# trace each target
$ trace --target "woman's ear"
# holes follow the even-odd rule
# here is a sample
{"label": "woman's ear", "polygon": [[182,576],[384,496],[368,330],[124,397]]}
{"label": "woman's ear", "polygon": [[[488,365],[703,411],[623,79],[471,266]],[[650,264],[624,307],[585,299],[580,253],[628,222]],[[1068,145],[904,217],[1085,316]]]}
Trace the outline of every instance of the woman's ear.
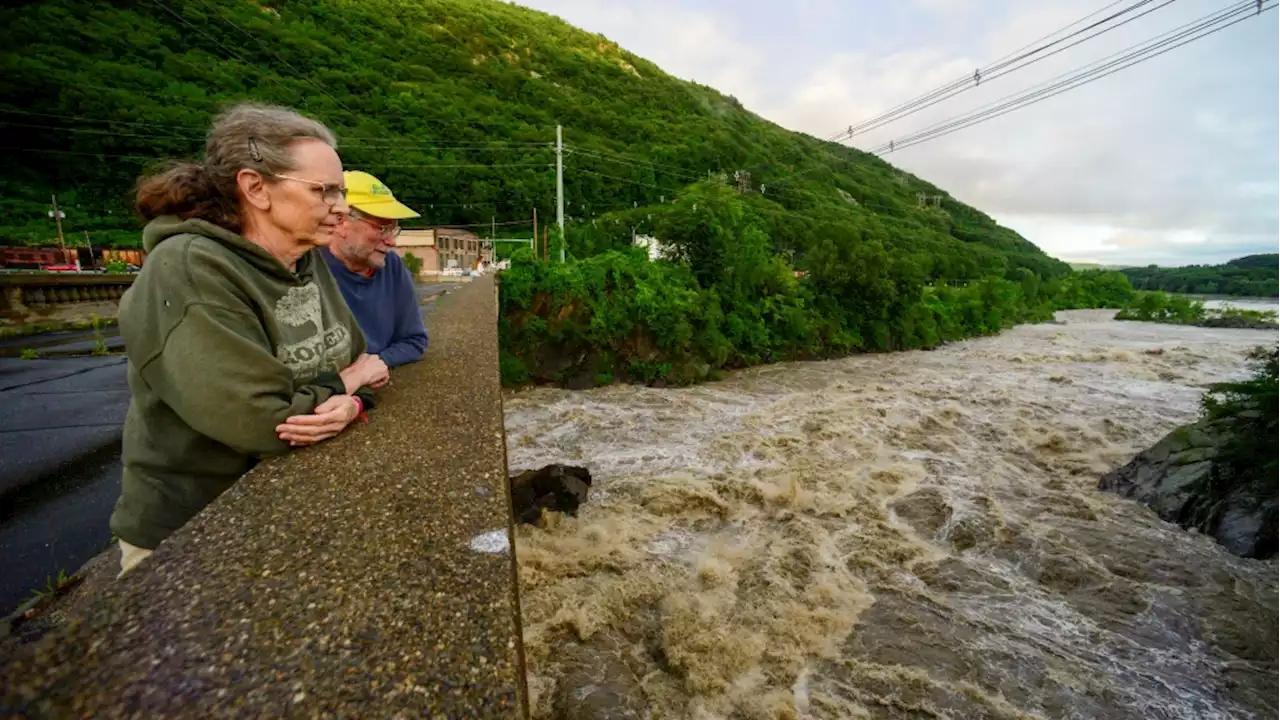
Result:
{"label": "woman's ear", "polygon": [[270,209],[271,203],[268,186],[259,172],[249,169],[241,169],[236,176],[236,182],[239,191],[247,203],[260,210],[265,211]]}

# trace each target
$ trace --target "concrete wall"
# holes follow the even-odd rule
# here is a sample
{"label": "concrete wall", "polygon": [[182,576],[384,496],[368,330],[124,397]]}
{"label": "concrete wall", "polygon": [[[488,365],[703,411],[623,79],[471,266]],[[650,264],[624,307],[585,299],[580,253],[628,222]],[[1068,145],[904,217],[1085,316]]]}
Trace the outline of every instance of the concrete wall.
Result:
{"label": "concrete wall", "polygon": [[152,557],[37,642],[4,659],[0,715],[26,717],[526,717],[527,705],[498,365],[496,292],[493,278],[484,278],[445,295],[426,318],[432,342],[423,361],[397,369],[366,424],[355,424],[336,439],[262,463],[161,546]]}
{"label": "concrete wall", "polygon": [[0,321],[15,324],[31,322],[87,320],[90,315],[114,316],[120,298],[134,280],[134,274],[104,274],[76,273],[63,275],[40,273],[0,273]]}

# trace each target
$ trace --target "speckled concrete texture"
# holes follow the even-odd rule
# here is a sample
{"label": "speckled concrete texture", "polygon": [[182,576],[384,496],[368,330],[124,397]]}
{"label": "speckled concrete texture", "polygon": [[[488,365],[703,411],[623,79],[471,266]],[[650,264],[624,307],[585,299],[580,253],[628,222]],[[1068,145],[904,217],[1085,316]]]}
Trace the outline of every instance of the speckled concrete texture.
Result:
{"label": "speckled concrete texture", "polygon": [[511,536],[498,364],[495,287],[488,277],[451,292],[429,316],[430,347],[424,361],[397,369],[369,423],[356,426],[332,441],[260,465],[163,545],[136,572],[114,585],[68,624],[17,654],[5,667],[0,717],[315,717],[460,718],[521,717],[527,714],[513,551],[472,540],[484,533]]}

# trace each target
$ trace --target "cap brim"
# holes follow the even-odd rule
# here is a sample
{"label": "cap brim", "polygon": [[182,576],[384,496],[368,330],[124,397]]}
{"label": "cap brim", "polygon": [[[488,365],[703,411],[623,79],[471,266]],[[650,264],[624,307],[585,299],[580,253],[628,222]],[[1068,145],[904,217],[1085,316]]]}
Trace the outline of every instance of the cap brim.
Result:
{"label": "cap brim", "polygon": [[418,218],[419,214],[398,201],[391,200],[372,203],[351,204],[351,206],[366,214],[383,219],[405,219]]}

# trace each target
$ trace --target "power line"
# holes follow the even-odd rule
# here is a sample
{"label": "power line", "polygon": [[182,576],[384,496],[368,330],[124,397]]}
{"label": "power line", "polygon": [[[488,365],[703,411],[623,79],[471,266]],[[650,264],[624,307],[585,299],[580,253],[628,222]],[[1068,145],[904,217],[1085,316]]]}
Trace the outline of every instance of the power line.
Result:
{"label": "power line", "polygon": [[[829,141],[836,141],[843,137],[854,135],[854,130],[894,115],[919,103],[931,99],[941,93],[963,86],[968,86],[973,79],[971,75],[965,75],[909,100],[882,113],[831,135],[825,138]],[[1039,42],[1053,37],[1070,28],[1127,0],[1118,0],[1074,22],[997,59],[992,64],[1004,61],[1014,56]]]}
{"label": "power line", "polygon": [[661,190],[670,190],[670,188],[665,188],[661,186],[650,183],[634,180],[627,178],[597,172],[580,168],[575,171],[578,172],[598,176],[604,178],[630,183],[635,185],[648,187]]}
{"label": "power line", "polygon": [[[231,56],[243,63],[251,67],[255,65],[234,50],[228,47],[219,40],[187,20],[178,13],[164,5],[158,0],[150,0],[151,5],[170,14],[186,26],[208,39]],[[257,76],[276,83],[280,82],[270,74],[264,74]]]}
{"label": "power line", "polygon": [[445,164],[427,163],[384,163],[372,162],[367,165],[378,167],[391,168],[498,168],[521,167],[540,167],[545,168],[552,166],[547,163],[463,163],[457,164],[449,163]]}
{"label": "power line", "polygon": [[447,228],[487,227],[495,225],[500,226],[527,225],[532,225],[532,219],[523,219],[525,220],[497,221],[463,224],[439,224],[434,227]]}
{"label": "power line", "polygon": [[109,157],[125,159],[134,159],[144,161],[156,161],[161,159],[155,156],[149,156],[94,152],[82,152],[51,149],[5,146],[0,146],[0,150],[19,152],[27,152],[49,154],[84,156],[95,157]]}
{"label": "power line", "polygon": [[486,144],[454,144],[446,145],[426,143],[418,143],[408,139],[383,142],[362,142],[359,138],[354,142],[341,142],[342,147],[350,147],[410,150],[421,148],[434,149],[468,149],[490,151],[520,151],[542,149],[550,151],[551,147],[546,143],[538,142],[497,142]]}
{"label": "power line", "polygon": [[[372,166],[390,168],[437,168],[444,169],[467,168],[541,167],[551,167],[545,163],[520,163],[432,164],[387,164],[371,163]],[[97,152],[82,152],[51,149],[15,147],[11,146],[0,146],[0,150],[54,154],[77,155],[81,156],[127,158],[148,161],[156,161],[164,159],[156,156],[151,156]]]}
{"label": "power line", "polygon": [[335,102],[340,107],[350,113],[355,114],[349,107],[328,92],[324,88],[309,77],[301,73],[267,46],[259,39],[232,21],[222,16],[221,12],[211,6],[204,0],[200,0],[201,4],[208,9],[220,19],[229,24],[251,39],[283,64],[296,76],[309,84],[322,94]]}
{"label": "power line", "polygon": [[[1047,53],[1041,54],[1044,50],[1119,17],[1154,0],[1141,0],[1127,8],[1058,40],[1009,60],[975,72],[973,77],[938,89],[918,99],[904,104],[887,113],[854,126],[837,135],[837,139],[846,139],[876,129],[914,114],[941,102],[978,87],[976,80],[990,81],[1026,68],[1139,19],[1171,4],[1177,0],[1164,0],[1161,4],[1120,22],[1101,29],[1091,35]],[[1012,67],[1007,66],[1022,59],[1027,61]]]}
{"label": "power line", "polygon": [[199,129],[191,126],[170,124],[113,120],[98,118],[92,118],[80,116],[54,114],[5,108],[0,108],[0,113],[7,113],[23,115],[89,122],[117,124],[136,126],[168,127],[191,130]]}
{"label": "power line", "polygon": [[587,151],[566,148],[567,153],[602,162],[608,162],[636,168],[647,169],[656,174],[664,174],[687,178],[698,176],[683,172],[679,172],[668,170],[663,170],[651,164],[642,162],[636,162],[594,154]]}
{"label": "power line", "polygon": [[0,125],[34,129],[53,132],[61,132],[80,133],[127,137],[137,137],[157,139],[193,140],[203,140],[204,136],[178,135],[164,135],[126,132],[107,129],[89,128],[63,128],[25,123],[17,123],[7,120],[0,119]]}
{"label": "power line", "polygon": [[[801,177],[824,169],[829,169],[829,165],[825,164],[820,164],[805,170],[796,172],[778,179],[773,180],[770,184],[777,187],[786,187],[788,183],[792,183],[796,181]],[[1088,18],[1098,14],[1112,7],[1119,3],[1112,3],[1112,4],[1088,16],[1069,25],[1065,29],[1069,28],[1079,23]],[[839,158],[828,151],[823,152],[832,158],[841,160],[847,162],[852,162],[851,158]],[[1056,54],[1057,52],[1061,52],[1085,40],[1082,40],[1075,43],[1067,48],[1061,48],[1050,54]],[[1256,2],[1249,1],[1242,3],[1242,6],[1249,6],[1251,7],[1256,5]],[[901,149],[898,139],[895,138],[893,144],[895,149]],[[1019,66],[1019,68],[1014,68],[996,76],[998,77],[1012,71],[1026,66],[1026,64]],[[1021,51],[1015,51],[1004,57],[1012,57],[1018,54]],[[1158,7],[1151,10],[1148,10],[1146,14],[1164,6],[1162,5]],[[967,85],[969,78],[966,78],[962,81]],[[877,119],[874,118],[866,122],[873,122]],[[944,87],[940,89],[945,91],[947,86],[942,86]],[[924,98],[930,94],[927,94],[919,97]],[[1199,21],[1194,21],[1188,25],[1194,24]],[[1050,37],[1059,33],[1054,33],[1047,37]],[[1135,18],[1131,18],[1130,20],[1137,19]],[[851,148],[852,151],[857,149]],[[1044,59],[1039,57],[1036,61],[1039,59]],[[1048,58],[1048,55],[1044,56]],[[1093,35],[1089,37],[1094,37]],[[1090,38],[1085,38],[1086,40]],[[1140,45],[1144,43],[1139,43]],[[1027,45],[1023,47],[1028,47]],[[885,147],[887,148],[887,144]]]}
{"label": "power line", "polygon": [[[132,99],[141,96],[149,97],[157,100],[172,102],[180,99],[185,103],[191,103],[191,98],[177,98],[173,95],[158,89],[146,88],[118,87],[97,84],[85,81],[81,78],[71,82],[60,81],[58,85],[62,88],[72,90],[94,90],[110,92],[128,93]],[[178,81],[182,86],[196,89],[209,95],[211,90],[202,85],[188,81]],[[207,99],[212,102],[218,99],[210,95]],[[93,97],[90,93],[85,94]]]}
{"label": "power line", "polygon": [[[1183,46],[1273,9],[1277,5],[1266,5],[1272,0],[1248,0],[1235,6],[1210,15],[1183,26],[1151,40],[1142,42],[1146,47],[1095,68],[1076,73],[1064,81],[1018,95],[1015,99],[1000,104],[1002,99],[985,109],[952,118],[873,150],[874,154],[884,154],[948,135],[1049,99],[1150,60]],[[1235,15],[1243,16],[1222,24]]]}
{"label": "power line", "polygon": [[[622,154],[570,146],[566,146],[566,152],[594,158],[606,162],[611,162],[638,167],[649,167],[656,172],[692,178],[700,178],[701,176],[695,173],[691,173],[684,169]],[[666,170],[660,170],[660,168],[671,168]]]}
{"label": "power line", "polygon": [[[1051,38],[1066,30],[1108,10],[1128,0],[1116,0],[1107,5],[1061,28],[1034,40],[1019,48],[997,59],[992,63],[1002,62],[1024,51],[1038,43]],[[961,79],[966,83],[969,79],[968,75]]]}
{"label": "power line", "polygon": [[[1235,14],[1242,9],[1252,9],[1257,4],[1252,0],[1247,0],[1233,7],[1229,7],[1204,16],[1154,37],[1141,41],[1103,58],[1063,73],[1040,84],[1044,89],[1033,93],[1030,88],[1006,95],[983,107],[990,109],[999,109],[996,105],[1011,98],[1020,97],[1032,97],[1039,93],[1058,88],[1065,83],[1052,84],[1057,80],[1068,78],[1068,82],[1108,68],[1129,58],[1159,47]],[[915,133],[901,138],[894,138],[894,146],[907,142],[928,131],[939,128],[960,118],[983,113],[985,109],[981,109],[947,119]],[[1110,63],[1106,63],[1144,45],[1149,46]],[[870,152],[879,152],[883,149],[892,149],[887,142]],[[1092,70],[1086,69],[1104,63],[1105,64]]]}
{"label": "power line", "polygon": [[[57,127],[14,122],[0,119],[0,125],[33,129],[61,133],[76,133],[102,135],[112,137],[132,137],[158,139],[189,140],[206,140],[204,135],[166,135],[129,132],[98,128]],[[355,142],[341,144],[346,148],[378,148],[383,147],[402,150],[433,149],[443,150],[452,149],[463,149],[489,151],[507,151],[512,152],[526,148],[517,148],[490,147],[471,145],[408,145],[401,147],[394,147]],[[473,166],[502,166],[541,165],[538,163],[516,163],[512,164],[476,164]],[[419,165],[399,165],[401,167],[413,167]],[[391,168],[397,165],[383,165]],[[471,165],[455,165],[459,167]]]}
{"label": "power line", "polygon": [[[404,139],[387,141],[385,137],[355,136],[340,135],[340,146],[346,148],[377,148],[411,150],[418,149],[465,149],[487,151],[512,151],[542,148],[550,149],[547,142],[512,141],[488,141],[484,144],[435,144]],[[206,134],[181,135],[136,133],[116,131],[109,128],[84,128],[62,127],[20,123],[0,119],[0,123],[21,127],[51,131],[153,138],[184,139],[206,139]],[[198,132],[199,128],[183,125],[113,120],[0,108],[0,113],[11,113],[27,116],[95,123],[115,124],[145,128],[171,128]],[[365,138],[374,142],[364,142]]]}
{"label": "power line", "polygon": [[1179,47],[1213,34],[1259,14],[1275,8],[1275,4],[1253,13],[1251,8],[1258,8],[1258,1],[1250,1],[1251,9],[1246,11],[1251,13],[1246,17],[1240,18],[1208,31],[1160,51],[1122,65],[1105,73],[1098,74],[1094,77],[1082,80],[1084,76],[1072,79],[1065,83],[1059,83],[1060,90],[1053,92],[1048,92],[1051,88],[1028,95],[1008,104],[1002,105],[965,118],[960,119],[937,128],[930,132],[920,132],[905,142],[899,143],[892,147],[884,146],[876,150],[877,154],[886,154],[885,150],[892,151],[905,149],[914,145],[948,135],[966,129],[1024,108],[1050,98],[1089,84],[1116,73],[1155,58]]}
{"label": "power line", "polygon": [[494,208],[501,204],[511,204],[510,202],[506,203],[501,203],[493,201],[482,201],[480,200],[462,203],[445,203],[432,201],[430,197],[431,196],[401,193],[396,193],[397,199],[414,201],[420,204],[428,205],[432,208],[457,207],[469,208],[473,206],[481,207]]}

